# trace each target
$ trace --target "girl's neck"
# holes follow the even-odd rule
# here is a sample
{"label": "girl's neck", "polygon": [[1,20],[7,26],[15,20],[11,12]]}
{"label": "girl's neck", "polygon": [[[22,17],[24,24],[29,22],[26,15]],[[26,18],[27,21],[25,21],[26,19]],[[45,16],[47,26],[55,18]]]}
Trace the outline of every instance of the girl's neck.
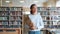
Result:
{"label": "girl's neck", "polygon": [[36,12],[34,13],[32,13],[32,15],[36,15],[38,13]]}

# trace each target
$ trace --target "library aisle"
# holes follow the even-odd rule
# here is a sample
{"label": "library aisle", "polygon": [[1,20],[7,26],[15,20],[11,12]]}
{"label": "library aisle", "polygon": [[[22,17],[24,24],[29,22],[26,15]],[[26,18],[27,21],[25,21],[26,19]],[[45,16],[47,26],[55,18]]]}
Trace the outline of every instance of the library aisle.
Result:
{"label": "library aisle", "polygon": [[[41,29],[41,34],[60,34],[60,0],[0,0],[0,34],[28,34],[28,28],[27,27],[29,26],[25,26],[24,18],[28,16],[26,15],[29,15],[31,10],[30,11],[30,7],[32,4],[36,4],[37,5],[37,9],[38,13],[41,13],[38,15],[41,15],[44,25],[44,28]],[[28,19],[27,17],[26,20]],[[29,20],[28,22],[30,22]],[[27,32],[26,33],[26,31],[27,31]]]}

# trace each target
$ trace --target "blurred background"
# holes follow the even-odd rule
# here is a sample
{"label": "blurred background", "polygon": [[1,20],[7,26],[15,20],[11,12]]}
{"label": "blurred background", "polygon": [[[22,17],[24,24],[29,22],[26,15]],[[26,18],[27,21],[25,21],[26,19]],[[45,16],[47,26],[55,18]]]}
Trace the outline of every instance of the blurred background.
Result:
{"label": "blurred background", "polygon": [[36,4],[38,9],[38,14],[39,12],[42,17],[44,23],[44,27],[41,31],[42,34],[60,34],[60,0],[0,0],[0,34],[26,34],[27,33],[26,30],[28,30],[24,28],[24,23],[23,18],[24,20],[23,15],[27,15],[30,14],[30,5],[32,4]]}

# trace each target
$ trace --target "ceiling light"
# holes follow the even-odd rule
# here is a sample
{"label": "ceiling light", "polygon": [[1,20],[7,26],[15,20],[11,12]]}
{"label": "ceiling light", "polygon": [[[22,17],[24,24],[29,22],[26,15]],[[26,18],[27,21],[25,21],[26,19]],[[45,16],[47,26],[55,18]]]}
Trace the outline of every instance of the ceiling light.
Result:
{"label": "ceiling light", "polygon": [[6,1],[4,2],[9,3],[11,1]]}
{"label": "ceiling light", "polygon": [[34,1],[36,3],[39,1]]}
{"label": "ceiling light", "polygon": [[23,3],[25,1],[20,1],[20,3]]}

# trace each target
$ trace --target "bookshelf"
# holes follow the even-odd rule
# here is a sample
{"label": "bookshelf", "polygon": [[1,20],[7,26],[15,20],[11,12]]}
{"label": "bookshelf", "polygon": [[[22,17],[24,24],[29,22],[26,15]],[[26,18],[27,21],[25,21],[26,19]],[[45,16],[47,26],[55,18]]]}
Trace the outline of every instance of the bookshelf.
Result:
{"label": "bookshelf", "polygon": [[11,27],[12,30],[14,28],[17,32],[16,28],[20,30],[20,33],[18,34],[21,34],[22,24],[22,7],[0,7],[0,31],[2,27],[2,30],[6,31],[4,29],[6,28],[7,31],[7,27],[9,31]]}
{"label": "bookshelf", "polygon": [[60,7],[38,7],[38,13],[40,13],[42,17],[45,27],[46,28],[60,28]]}

